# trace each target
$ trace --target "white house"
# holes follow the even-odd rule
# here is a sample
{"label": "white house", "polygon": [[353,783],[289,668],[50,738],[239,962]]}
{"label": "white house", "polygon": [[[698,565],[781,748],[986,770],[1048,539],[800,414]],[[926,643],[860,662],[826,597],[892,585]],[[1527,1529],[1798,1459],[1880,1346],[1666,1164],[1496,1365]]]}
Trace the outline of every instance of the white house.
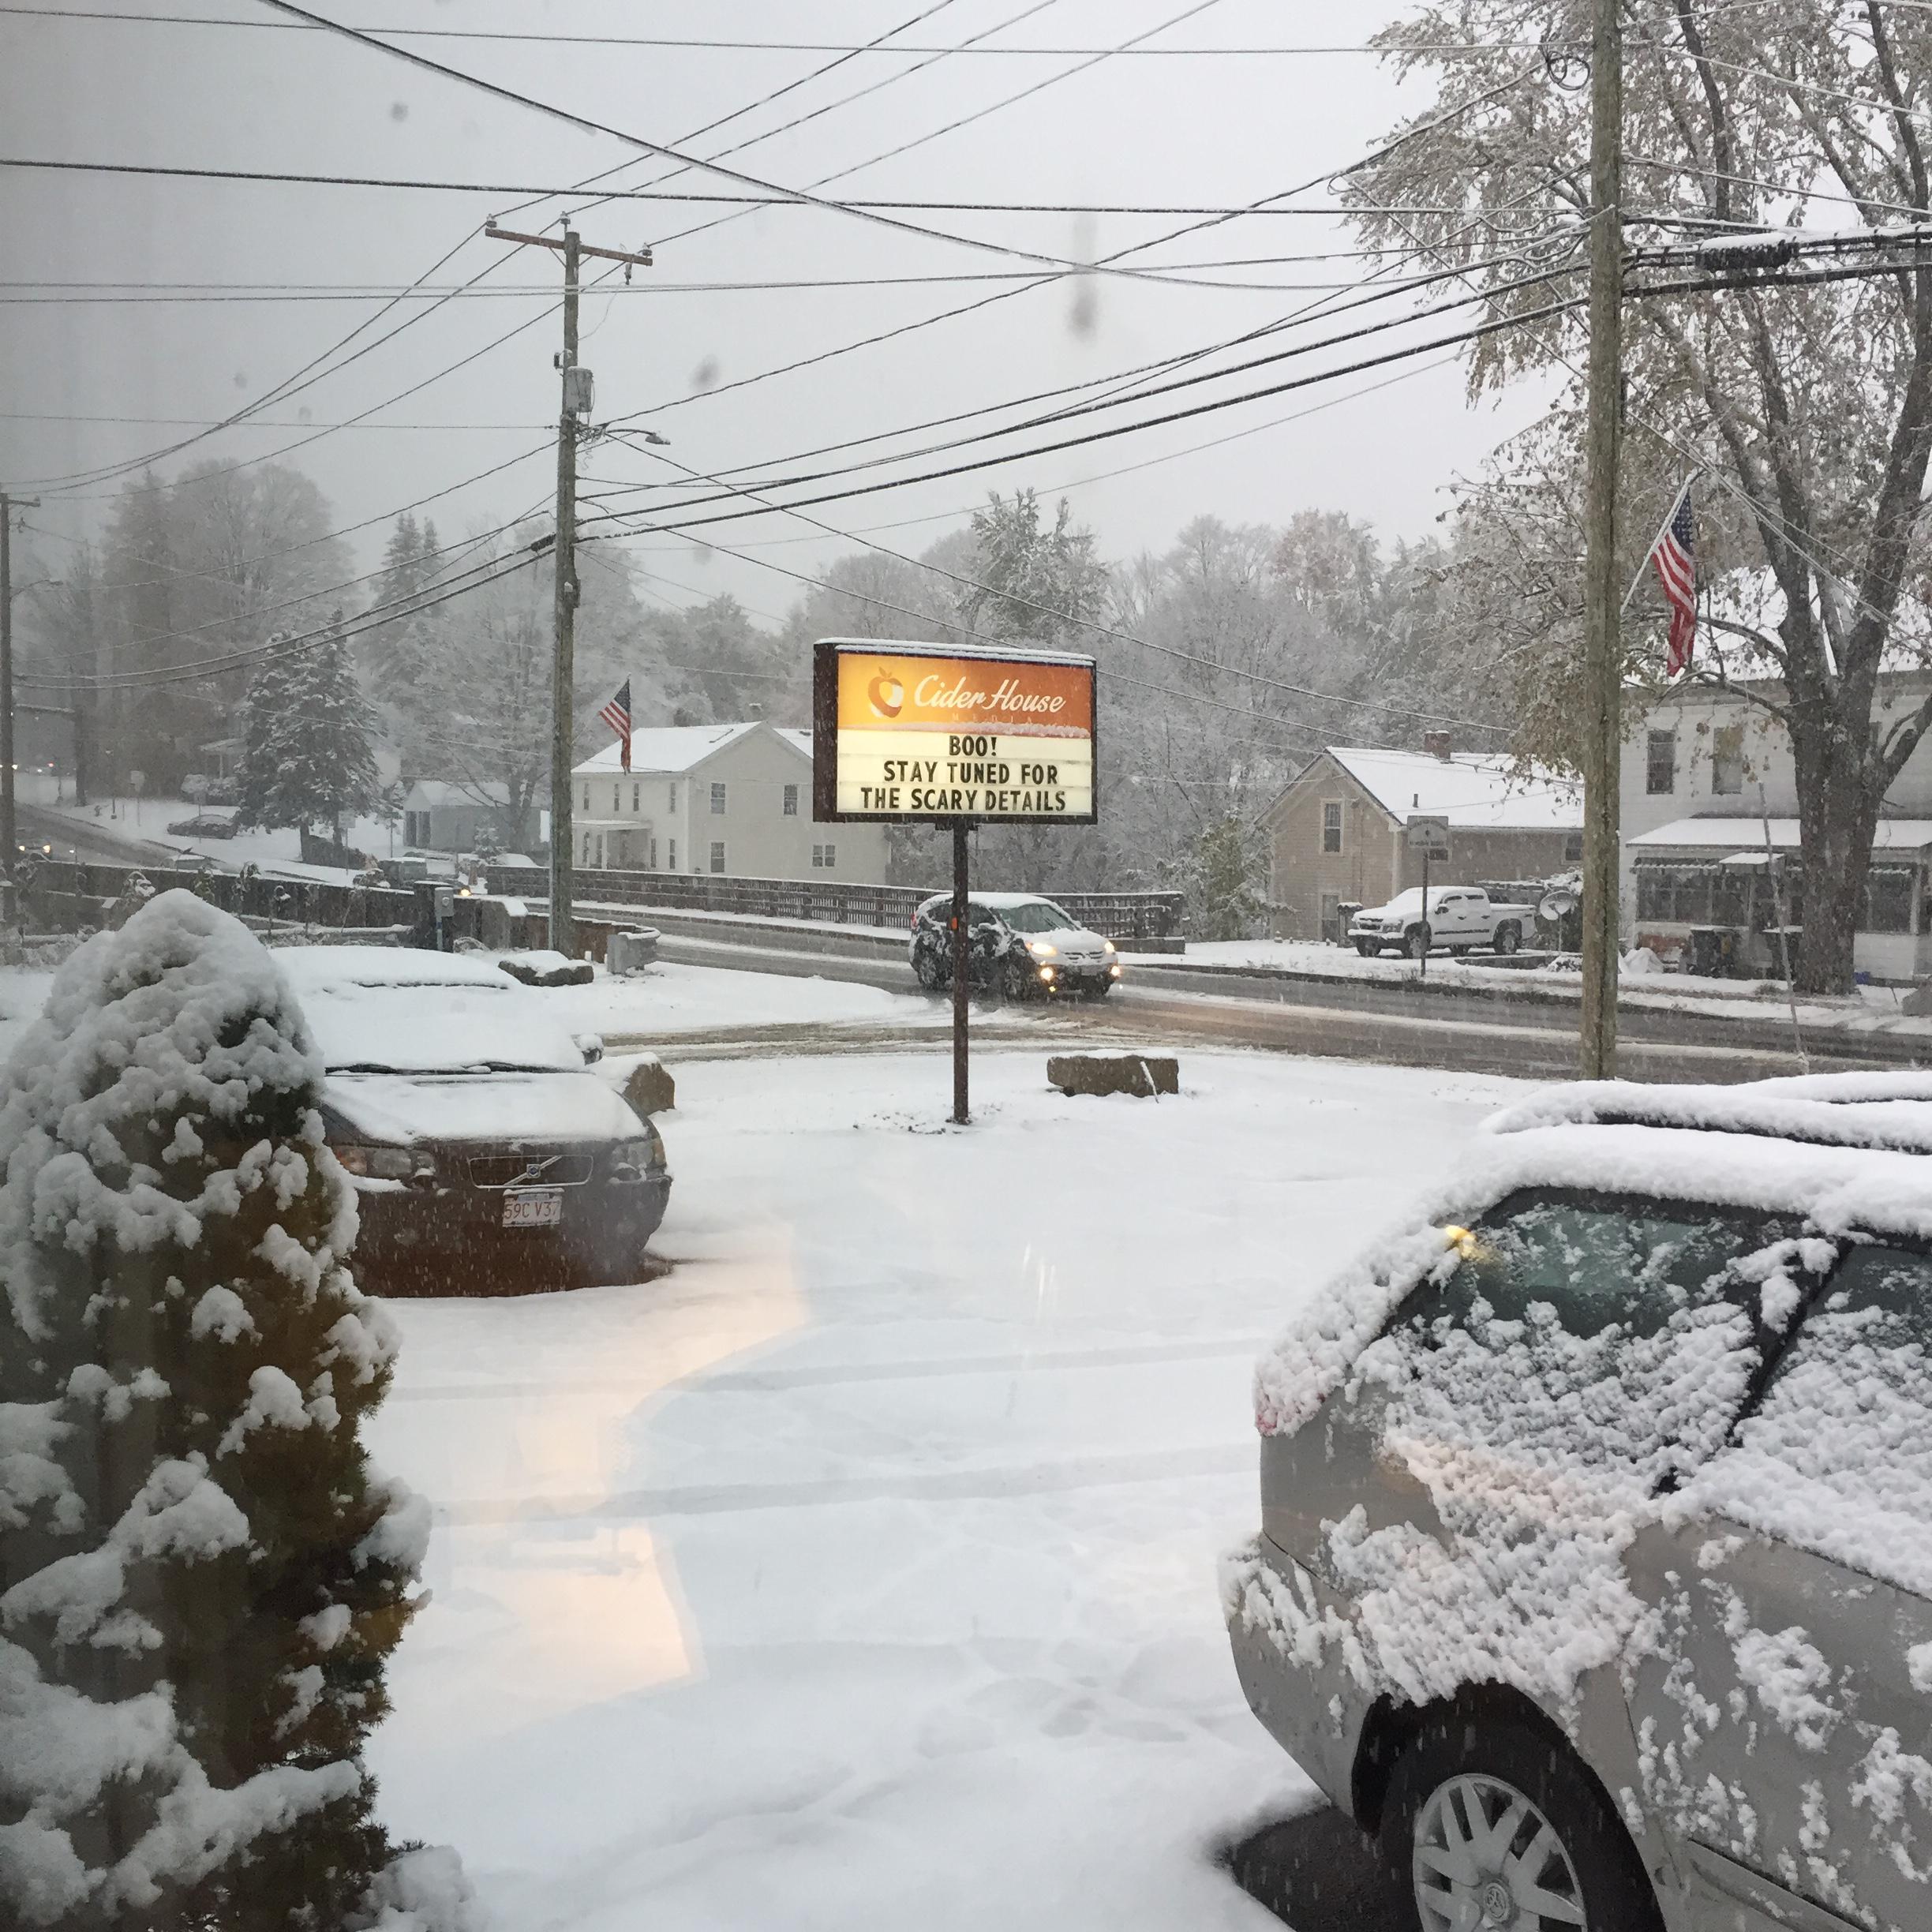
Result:
{"label": "white house", "polygon": [[886,877],[886,826],[876,824],[818,825],[812,818],[811,732],[751,721],[704,726],[649,727],[632,732],[631,772],[621,769],[620,747],[615,741],[574,769],[574,833],[579,867],[710,874],[736,877],[883,883]]}
{"label": "white house", "polygon": [[[1656,703],[1624,740],[1620,776],[1623,931],[1660,950],[1685,945],[1695,927],[1747,930],[1803,922],[1803,875],[1795,767],[1789,739],[1780,721],[1746,694],[1751,688],[1781,702],[1783,687],[1767,680],[1743,691],[1683,685]],[[1881,980],[1909,981],[1932,970],[1932,747],[1921,739],[1894,782],[1882,808],[1853,957],[1855,967]],[[1932,672],[1905,668],[1882,673],[1875,716],[1880,732],[1915,712],[1932,685]],[[1776,963],[1765,951],[1751,963],[1768,968]],[[1780,860],[1775,890],[1769,859]]]}

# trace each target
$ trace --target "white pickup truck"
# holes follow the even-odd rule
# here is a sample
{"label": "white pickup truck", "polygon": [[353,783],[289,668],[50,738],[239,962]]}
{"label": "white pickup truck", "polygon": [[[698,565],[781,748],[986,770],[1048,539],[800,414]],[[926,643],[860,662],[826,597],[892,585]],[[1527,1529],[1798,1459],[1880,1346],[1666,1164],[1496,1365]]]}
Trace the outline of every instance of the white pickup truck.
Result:
{"label": "white pickup truck", "polygon": [[1533,923],[1533,908],[1523,905],[1493,903],[1484,889],[1463,885],[1429,888],[1425,910],[1422,888],[1408,888],[1381,908],[1362,909],[1351,921],[1348,937],[1365,958],[1394,947],[1418,960],[1431,949],[1445,949],[1456,956],[1479,949],[1507,954],[1516,953]]}

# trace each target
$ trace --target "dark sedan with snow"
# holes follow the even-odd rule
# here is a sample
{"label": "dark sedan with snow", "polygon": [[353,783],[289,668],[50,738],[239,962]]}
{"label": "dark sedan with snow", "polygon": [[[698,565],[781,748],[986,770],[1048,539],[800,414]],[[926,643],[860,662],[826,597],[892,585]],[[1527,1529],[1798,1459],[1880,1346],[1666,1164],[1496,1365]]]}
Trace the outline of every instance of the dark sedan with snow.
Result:
{"label": "dark sedan with snow", "polygon": [[461,956],[378,947],[293,948],[280,955],[326,1062],[323,1117],[328,1144],[354,1181],[361,1221],[354,1267],[362,1286],[376,1294],[517,1292],[585,1282],[641,1280],[651,1271],[644,1250],[665,1213],[672,1182],[658,1130],[586,1065],[586,1051],[546,1009],[545,995],[518,984],[490,964]]}
{"label": "dark sedan with snow", "polygon": [[1262,1533],[1224,1559],[1222,1593],[1240,1677],[1256,1713],[1328,1795],[1380,1839],[1425,1932],[1923,1932],[1932,1918],[1932,1076],[1852,1076],[1698,1091],[1598,1084],[1555,1091],[1492,1122],[1479,1158],[1410,1225],[1310,1301],[1256,1371]]}
{"label": "dark sedan with snow", "polygon": [[[973,893],[968,903],[968,972],[974,986],[1017,999],[1078,994],[1097,998],[1106,995],[1122,977],[1123,968],[1113,942],[1084,927],[1056,902],[1038,895],[1013,893]],[[908,957],[920,985],[930,991],[950,987],[953,972],[952,895],[941,893],[921,902],[912,918]]]}

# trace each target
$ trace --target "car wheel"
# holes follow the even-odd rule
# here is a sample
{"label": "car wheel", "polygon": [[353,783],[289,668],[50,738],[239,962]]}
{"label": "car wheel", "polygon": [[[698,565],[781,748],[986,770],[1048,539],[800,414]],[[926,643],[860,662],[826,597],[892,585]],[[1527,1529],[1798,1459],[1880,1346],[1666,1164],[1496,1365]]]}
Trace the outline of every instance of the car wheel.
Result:
{"label": "car wheel", "polygon": [[914,969],[919,984],[929,992],[938,992],[945,985],[947,976],[934,951],[926,949],[915,956]]}
{"label": "car wheel", "polygon": [[1117,983],[1110,976],[1098,980],[1092,990],[1092,998],[1103,998],[1110,994]]}
{"label": "car wheel", "polygon": [[1602,1788],[1568,1748],[1505,1717],[1490,1721],[1460,1709],[1433,1717],[1395,1767],[1383,1809],[1381,1847],[1398,1880],[1411,1889],[1419,1932],[1449,1932],[1464,1926],[1507,1926],[1528,1932],[1663,1932],[1655,1894],[1626,1829]]}
{"label": "car wheel", "polygon": [[1494,949],[1497,953],[1506,956],[1513,954],[1519,949],[1522,942],[1520,926],[1514,922],[1505,922],[1498,927],[1494,936]]}
{"label": "car wheel", "polygon": [[1404,936],[1404,949],[1408,957],[1419,960],[1425,957],[1432,945],[1432,929],[1425,924],[1410,927]]}
{"label": "car wheel", "polygon": [[1357,941],[1356,946],[1358,954],[1365,959],[1376,957],[1380,949],[1379,946],[1369,941]]}
{"label": "car wheel", "polygon": [[1009,956],[999,975],[998,983],[1007,998],[1017,1002],[1032,997],[1040,984],[1030,963],[1030,955],[1016,954]]}

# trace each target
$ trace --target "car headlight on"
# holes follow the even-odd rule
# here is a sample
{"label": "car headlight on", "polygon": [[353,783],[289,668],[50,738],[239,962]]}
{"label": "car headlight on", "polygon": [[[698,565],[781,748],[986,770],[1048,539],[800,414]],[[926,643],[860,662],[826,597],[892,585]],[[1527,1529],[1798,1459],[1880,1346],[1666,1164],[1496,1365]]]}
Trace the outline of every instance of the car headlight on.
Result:
{"label": "car headlight on", "polygon": [[1114,942],[1107,939],[1103,939],[1103,952],[1108,955],[1115,954],[1117,949]]}
{"label": "car headlight on", "polygon": [[1028,940],[1027,945],[1029,953],[1037,958],[1049,958],[1057,956],[1058,948],[1052,944],[1045,941]]}
{"label": "car headlight on", "polygon": [[433,1158],[429,1154],[407,1148],[369,1144],[346,1143],[333,1144],[332,1151],[346,1172],[359,1178],[404,1181],[434,1173]]}

